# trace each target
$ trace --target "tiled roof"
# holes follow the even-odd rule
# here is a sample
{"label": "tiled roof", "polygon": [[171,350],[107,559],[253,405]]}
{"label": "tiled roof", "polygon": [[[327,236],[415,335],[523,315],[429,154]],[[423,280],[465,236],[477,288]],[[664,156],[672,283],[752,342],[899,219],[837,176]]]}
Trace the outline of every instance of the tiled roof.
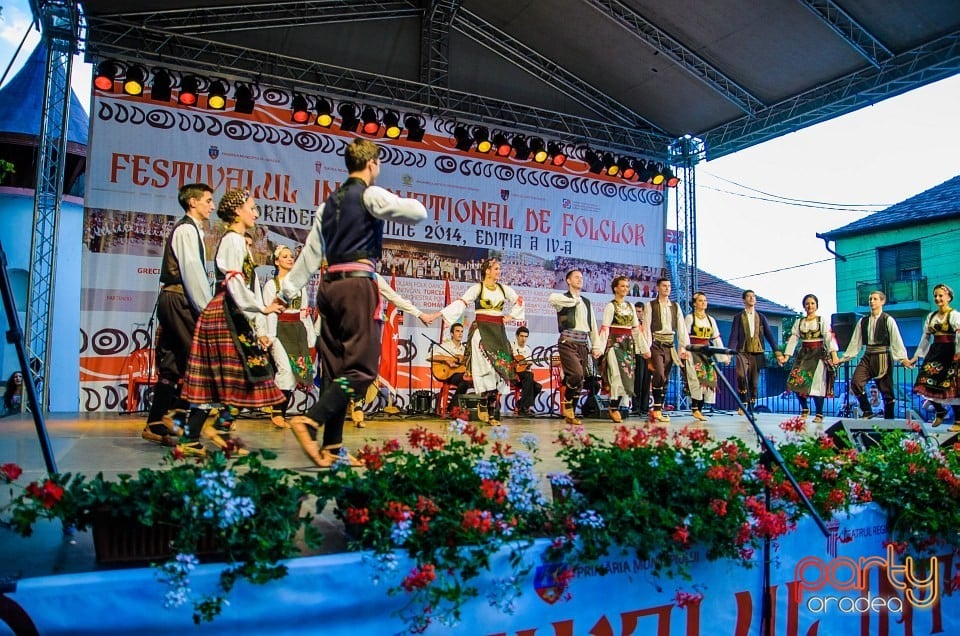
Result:
{"label": "tiled roof", "polygon": [[[0,134],[8,133],[31,136],[39,136],[44,92],[47,53],[44,45],[40,44],[34,50],[27,61],[14,77],[7,82],[0,90]],[[86,112],[71,88],[68,133],[68,141],[84,146],[88,145],[88,136],[89,120]]]}
{"label": "tiled roof", "polygon": [[879,230],[888,230],[914,224],[960,217],[960,175],[883,210],[836,229],[818,235],[829,240],[873,232]]}
{"label": "tiled roof", "polygon": [[[707,295],[710,307],[716,308],[720,307],[739,310],[743,308],[742,294],[744,290],[701,270],[698,270],[698,289]],[[766,299],[758,295],[757,298],[756,309],[767,314],[790,316],[798,314],[793,309]]]}

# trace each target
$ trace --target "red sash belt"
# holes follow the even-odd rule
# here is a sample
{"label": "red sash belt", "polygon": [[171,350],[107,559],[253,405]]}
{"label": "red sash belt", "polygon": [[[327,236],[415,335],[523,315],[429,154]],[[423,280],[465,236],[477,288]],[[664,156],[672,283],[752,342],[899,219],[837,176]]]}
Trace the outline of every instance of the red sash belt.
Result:
{"label": "red sash belt", "polygon": [[282,312],[278,314],[278,322],[300,322],[301,318],[299,312],[293,313]]}
{"label": "red sash belt", "polygon": [[955,342],[955,334],[944,334],[942,335],[935,335],[933,341],[937,343],[951,343]]}
{"label": "red sash belt", "polygon": [[476,313],[475,320],[479,322],[497,323],[504,324],[504,317],[501,315],[492,315]]}
{"label": "red sash belt", "polygon": [[710,345],[710,339],[706,338],[699,338],[690,336],[690,341],[692,345]]}
{"label": "red sash belt", "polygon": [[616,326],[610,325],[610,334],[632,334],[632,327]]}
{"label": "red sash belt", "polygon": [[814,341],[802,341],[802,347],[809,349],[818,349],[823,347],[823,342],[819,340]]}

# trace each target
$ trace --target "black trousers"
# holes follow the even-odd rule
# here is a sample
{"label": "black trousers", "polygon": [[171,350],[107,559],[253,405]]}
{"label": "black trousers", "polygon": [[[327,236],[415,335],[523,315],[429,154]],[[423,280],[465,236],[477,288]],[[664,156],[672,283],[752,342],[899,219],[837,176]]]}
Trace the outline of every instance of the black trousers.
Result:
{"label": "black trousers", "polygon": [[650,407],[650,398],[651,376],[647,360],[641,356],[635,356],[636,366],[636,370],[634,378],[634,399],[632,411],[637,414],[646,414]]}

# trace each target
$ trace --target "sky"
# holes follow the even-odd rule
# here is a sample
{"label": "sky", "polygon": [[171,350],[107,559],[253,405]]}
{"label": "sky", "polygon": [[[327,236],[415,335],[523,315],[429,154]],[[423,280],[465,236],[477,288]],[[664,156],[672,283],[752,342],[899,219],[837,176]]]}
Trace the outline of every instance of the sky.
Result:
{"label": "sky", "polygon": [[[836,312],[834,260],[815,233],[834,229],[913,196],[960,174],[960,118],[956,114],[960,98],[960,74],[831,120],[696,166],[697,257],[700,269],[800,312],[802,296],[810,292],[818,296],[822,316]],[[0,66],[5,70],[31,22],[27,0],[0,3]],[[90,68],[75,57],[73,87],[84,104],[90,91]],[[40,40],[36,29],[29,29],[29,37],[8,79]],[[672,203],[668,222],[673,227]]]}

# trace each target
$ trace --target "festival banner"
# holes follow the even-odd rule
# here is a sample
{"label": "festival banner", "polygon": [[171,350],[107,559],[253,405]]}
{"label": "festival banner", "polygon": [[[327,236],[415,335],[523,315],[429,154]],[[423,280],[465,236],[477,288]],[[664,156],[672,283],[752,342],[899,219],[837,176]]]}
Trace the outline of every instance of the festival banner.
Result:
{"label": "festival banner", "polygon": [[[83,247],[81,382],[81,409],[91,411],[139,407],[150,371],[137,365],[152,344],[156,326],[151,317],[157,297],[160,258],[165,238],[181,215],[176,193],[185,183],[204,182],[213,187],[215,200],[232,187],[250,191],[262,212],[255,233],[254,251],[261,283],[274,276],[270,256],[277,243],[297,249],[313,223],[315,210],[346,176],[342,148],[358,135],[289,122],[289,111],[264,107],[249,116],[94,92]],[[571,159],[562,168],[454,150],[441,121],[431,120],[423,143],[377,138],[383,167],[377,185],[425,203],[428,221],[415,226],[386,223],[380,271],[388,280],[395,276],[397,292],[427,312],[443,307],[445,284],[450,284],[454,299],[478,279],[481,260],[496,255],[503,261],[502,282],[515,288],[524,298],[535,358],[548,360],[547,350],[556,343],[556,318],[546,299],[554,289],[565,289],[564,272],[575,266],[584,271],[584,289],[599,313],[612,295],[609,286],[614,275],[628,276],[634,301],[655,296],[655,280],[664,273],[666,200],[662,188],[589,174],[584,164]],[[397,336],[399,407],[411,391],[432,385],[426,352],[436,328],[428,331],[417,321],[405,321]],[[210,268],[222,230],[214,215],[206,231],[205,244]],[[549,367],[533,368],[541,380],[547,380]]]}

